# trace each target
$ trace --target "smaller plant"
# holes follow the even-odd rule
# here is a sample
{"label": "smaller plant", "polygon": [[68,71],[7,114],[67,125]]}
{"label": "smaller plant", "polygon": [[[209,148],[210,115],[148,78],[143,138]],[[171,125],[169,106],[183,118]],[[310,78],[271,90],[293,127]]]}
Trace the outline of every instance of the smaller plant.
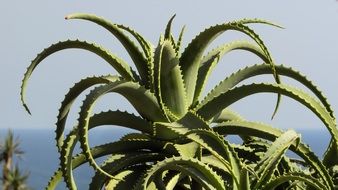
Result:
{"label": "smaller plant", "polygon": [[26,184],[26,179],[27,181],[29,175],[28,173],[24,174],[22,174],[18,166],[19,165],[13,166],[13,162],[14,156],[20,158],[24,152],[19,148],[20,144],[20,143],[19,139],[14,139],[13,131],[9,131],[7,135],[3,144],[0,144],[0,164],[2,161],[3,165],[2,176],[1,181],[2,179],[2,189],[5,190],[24,190],[28,189],[27,185]]}

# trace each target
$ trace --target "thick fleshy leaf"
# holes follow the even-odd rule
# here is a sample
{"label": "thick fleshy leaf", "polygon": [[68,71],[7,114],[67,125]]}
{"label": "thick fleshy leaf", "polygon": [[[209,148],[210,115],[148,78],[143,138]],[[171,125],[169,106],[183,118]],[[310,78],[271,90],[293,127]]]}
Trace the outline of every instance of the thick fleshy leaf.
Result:
{"label": "thick fleshy leaf", "polygon": [[269,190],[274,189],[280,185],[284,183],[297,180],[299,182],[303,182],[308,185],[308,189],[314,189],[319,190],[328,189],[322,183],[322,182],[311,176],[303,174],[305,173],[301,173],[297,172],[299,173],[292,173],[286,174],[282,176],[278,176],[277,178],[272,180],[262,187],[262,190]]}
{"label": "thick fleshy leaf", "polygon": [[260,37],[253,31],[251,29],[237,21],[238,22],[232,22],[214,26],[211,27],[202,32],[197,36],[192,41],[184,51],[180,59],[180,63],[182,70],[184,81],[186,86],[188,104],[190,105],[194,104],[193,100],[196,87],[197,78],[198,74],[198,71],[200,64],[204,51],[207,47],[214,39],[225,31],[232,30],[238,31],[243,33],[247,35],[254,40],[268,58],[268,62],[272,67],[276,81],[279,82],[279,79],[275,70],[273,66],[274,65],[271,56]]}
{"label": "thick fleshy leaf", "polygon": [[134,63],[138,71],[143,83],[148,87],[151,85],[147,84],[148,80],[147,76],[149,72],[148,71],[148,62],[147,60],[142,53],[135,44],[131,41],[127,35],[123,33],[122,29],[119,28],[118,25],[112,23],[100,17],[90,14],[74,13],[76,14],[72,14],[65,17],[67,19],[80,19],[90,21],[99,25],[105,28],[117,38],[125,48],[127,52],[128,52]]}
{"label": "thick fleshy leaf", "polygon": [[169,158],[155,164],[138,183],[133,189],[142,189],[146,190],[148,185],[153,179],[155,175],[160,175],[157,173],[161,173],[168,170],[175,170],[185,174],[191,177],[199,183],[206,189],[211,190],[220,190],[225,189],[222,179],[209,167],[196,159],[190,158],[172,157],[174,158]]}
{"label": "thick fleshy leaf", "polygon": [[119,24],[117,24],[118,27],[124,30],[129,32],[131,35],[135,37],[135,38],[141,46],[141,47],[143,50],[149,62],[149,58],[151,61],[153,54],[153,49],[152,44],[148,41],[142,36],[134,30],[129,27]]}
{"label": "thick fleshy leaf", "polygon": [[242,24],[264,24],[272,26],[283,29],[285,28],[279,24],[266,20],[255,18],[251,19],[253,18],[243,18],[245,19],[241,19],[241,20],[237,22],[240,22]]}
{"label": "thick fleshy leaf", "polygon": [[153,76],[154,64],[154,49],[153,45],[142,36],[134,30],[128,27],[123,25],[117,24],[118,27],[128,32],[135,37],[135,38],[141,46],[143,50],[145,56],[147,60],[148,74],[147,73],[148,80],[147,84],[149,84],[150,89],[153,85],[154,80]]}
{"label": "thick fleshy leaf", "polygon": [[[241,82],[255,76],[266,74],[273,74],[270,66],[266,64],[258,64],[260,65],[255,65],[241,69],[231,75],[222,81],[212,89],[204,99],[201,104],[208,101],[221,94],[226,92]],[[320,101],[325,107],[332,117],[334,118],[333,110],[332,110],[330,105],[325,97],[319,89],[309,80],[305,76],[301,74],[297,71],[291,68],[280,65],[274,65],[279,75],[289,77],[299,82],[309,89]]]}
{"label": "thick fleshy leaf", "polygon": [[[89,149],[93,157],[94,158],[98,158],[115,153],[116,154],[120,152],[133,152],[147,148],[149,148],[157,151],[162,149],[164,145],[162,142],[162,145],[159,141],[149,140],[134,139],[136,140],[123,141],[119,141],[102,145],[97,146]],[[49,181],[47,186],[46,189],[50,190],[55,189],[55,188],[61,180],[63,176],[64,175],[62,171],[63,169],[60,168]],[[88,161],[85,156],[84,153],[80,153],[72,158],[69,162],[71,162],[72,163],[71,168],[73,170],[82,165],[88,162]],[[68,183],[67,181],[69,181],[69,183],[75,183],[75,181],[70,181],[69,177],[63,179],[66,180],[66,184]],[[68,137],[70,138],[74,138],[73,134]],[[66,186],[70,189],[72,189],[72,186]],[[76,189],[76,185],[74,184],[75,189]]]}
{"label": "thick fleshy leaf", "polygon": [[88,139],[88,128],[90,116],[95,103],[99,98],[107,94],[112,92],[120,94],[126,98],[134,107],[140,114],[143,117],[150,120],[164,121],[166,120],[161,111],[155,97],[150,91],[145,89],[137,83],[132,82],[128,81],[117,81],[96,88],[89,93],[84,101],[80,111],[78,120],[79,132],[81,147],[87,158],[90,164],[97,170],[103,173],[108,176],[111,176],[101,169],[99,167],[93,158],[90,151]]}
{"label": "thick fleshy leaf", "polygon": [[[257,137],[271,141],[275,141],[278,137],[282,135],[282,131],[276,128],[271,127],[271,126],[260,123],[246,121],[240,120],[242,121],[232,121],[224,122],[221,124],[217,125],[212,129],[216,132],[222,135],[228,135],[232,134],[239,135],[247,135]],[[318,157],[312,152],[308,146],[302,143],[299,143],[298,146],[294,145],[291,146],[290,149],[307,162],[316,171],[323,180],[325,184],[328,188],[333,188],[333,184],[332,179],[328,172],[326,168]]]}
{"label": "thick fleshy leaf", "polygon": [[52,45],[41,52],[37,56],[31,63],[25,72],[21,87],[21,100],[26,110],[30,113],[27,105],[25,99],[25,95],[28,81],[33,72],[36,68],[45,58],[54,53],[62,50],[67,49],[73,48],[86,50],[91,52],[99,56],[105,60],[109,64],[124,78],[128,80],[138,81],[140,79],[137,75],[126,62],[114,55],[110,52],[99,46],[93,43],[89,43],[85,41],[73,40],[69,40],[65,41],[62,41]]}
{"label": "thick fleshy leaf", "polygon": [[166,108],[168,108],[171,113],[175,115],[179,118],[183,116],[186,112],[188,108],[185,95],[185,90],[182,76],[174,48],[172,46],[170,41],[165,40],[162,44],[161,42],[156,52],[155,61],[155,83],[154,81],[155,87],[154,87],[157,97],[158,95],[159,102],[163,102]]}
{"label": "thick fleshy leaf", "polygon": [[174,189],[176,185],[184,176],[182,173],[178,172],[174,172],[173,174],[169,176],[170,175],[166,174],[165,178],[167,178],[166,187],[167,190],[174,190]]}
{"label": "thick fleshy leaf", "polygon": [[[165,158],[165,154],[153,153],[145,153],[139,152],[141,153],[132,153],[121,158],[117,160],[116,159],[112,160],[108,160],[101,168],[109,173],[115,177],[114,181],[120,181],[124,179],[117,180],[118,175],[121,171],[125,171],[128,167],[135,165],[144,165],[146,166],[146,163],[154,163],[162,160]],[[92,181],[90,185],[90,190],[94,190],[101,189],[105,182],[109,180],[109,178],[101,173],[97,172],[92,179]],[[134,181],[129,184],[129,187],[132,187],[135,183],[136,185],[136,181]],[[147,166],[146,168],[145,166],[143,173],[146,172]]]}
{"label": "thick fleshy leaf", "polygon": [[[194,97],[194,102],[198,101],[201,94],[208,80],[209,75],[210,75],[215,67],[219,62],[222,57],[226,54],[234,50],[245,50],[250,52],[256,55],[261,58],[264,62],[268,62],[270,60],[269,59],[260,48],[256,45],[250,42],[246,41],[235,41],[233,42],[227,43],[209,52],[202,60],[200,66],[198,70],[198,75]],[[273,71],[270,66],[271,73],[273,73]]]}
{"label": "thick fleshy leaf", "polygon": [[77,83],[69,90],[61,104],[57,118],[56,127],[56,141],[58,149],[60,150],[62,146],[64,138],[63,139],[63,134],[65,127],[66,121],[70,110],[73,104],[73,103],[82,92],[91,87],[95,85],[100,84],[109,83],[114,81],[121,80],[121,78],[117,76],[113,76],[107,75],[108,76],[94,77],[90,77],[83,79],[79,82]]}
{"label": "thick fleshy leaf", "polygon": [[[289,86],[278,84],[254,84],[244,85],[230,90],[215,97],[208,101],[204,101],[196,107],[196,113],[206,120],[208,120],[225,108],[241,99],[254,94],[261,93],[278,93],[289,97],[299,102],[310,109],[313,113],[317,115],[322,121],[325,125],[330,133],[336,144],[337,144],[338,134],[338,130],[336,126],[335,119],[331,117],[330,113],[327,110],[321,103],[317,101],[312,97],[298,89]],[[334,145],[336,149],[338,146]]]}
{"label": "thick fleshy leaf", "polygon": [[164,37],[166,40],[170,40],[171,38],[171,29],[172,23],[176,15],[175,13],[170,19],[167,24],[165,31]]}
{"label": "thick fleshy leaf", "polygon": [[203,102],[196,108],[196,112],[200,115],[206,120],[211,118],[220,111],[225,108],[243,98],[257,93],[276,93],[284,95],[289,97],[299,102],[311,110],[325,125],[327,129],[331,135],[331,140],[326,152],[325,153],[323,162],[328,168],[338,164],[338,160],[334,158],[338,157],[338,129],[336,125],[336,121],[322,104],[307,94],[296,88],[284,85],[272,84],[252,84],[248,85],[244,85],[240,87],[231,90],[218,96],[213,98],[209,101]]}
{"label": "thick fleshy leaf", "polygon": [[[108,111],[106,112],[102,112],[91,117],[88,129],[89,130],[96,127],[104,125],[119,126],[125,127],[131,129],[133,129],[145,133],[152,133],[152,126],[148,122],[143,119],[132,114],[126,112],[116,111]],[[73,154],[74,149],[79,139],[78,132],[78,128],[74,128],[67,136],[67,138],[63,141],[64,143],[60,151],[60,165],[64,175],[66,183],[68,187],[72,187],[73,189],[77,186],[72,182],[74,181],[72,173],[72,162],[71,162]],[[149,139],[141,139],[143,140],[147,140]],[[139,137],[138,140],[141,140]]]}
{"label": "thick fleshy leaf", "polygon": [[225,121],[236,120],[243,120],[243,117],[241,116],[237,113],[227,108],[225,109],[224,109],[220,112],[217,114],[211,119],[212,123],[220,123]]}
{"label": "thick fleshy leaf", "polygon": [[271,178],[279,163],[286,152],[292,144],[296,143],[296,150],[297,148],[298,143],[299,145],[300,138],[298,134],[294,131],[292,130],[288,130],[275,140],[269,148],[262,159],[260,160],[255,168],[255,170],[257,173],[259,177],[256,181],[256,183],[254,189],[260,189],[266,182],[270,181]]}
{"label": "thick fleshy leaf", "polygon": [[226,166],[228,166],[228,162],[225,161],[228,160],[231,167],[231,174],[233,179],[233,183],[234,189],[242,190],[240,178],[241,173],[242,165],[236,153],[229,143],[221,137],[216,133],[211,130],[209,130],[195,129],[190,131],[185,134],[188,138],[201,145],[201,146],[209,151]]}
{"label": "thick fleshy leaf", "polygon": [[180,52],[183,36],[183,35],[185,31],[185,26],[183,26],[179,35],[176,45],[176,49],[175,50],[177,55],[180,56]]}
{"label": "thick fleshy leaf", "polygon": [[232,147],[221,137],[206,127],[203,129],[201,125],[191,124],[190,125],[195,128],[187,128],[189,125],[182,124],[185,122],[180,123],[176,122],[174,123],[158,123],[161,125],[156,127],[159,132],[163,133],[167,134],[176,134],[177,139],[180,136],[184,136],[193,141],[197,143],[205,149],[207,150],[219,160],[227,169],[227,171],[231,171],[230,175],[233,177],[233,181],[235,188],[241,189],[240,184],[240,175],[241,165],[240,161]]}
{"label": "thick fleshy leaf", "polygon": [[166,122],[155,122],[154,125],[154,133],[153,133],[156,138],[163,140],[172,141],[178,140],[182,137],[180,136],[183,135],[190,130],[195,129],[210,129],[207,122],[193,112],[187,112],[187,114],[183,117],[175,122],[170,122],[172,123]]}
{"label": "thick fleshy leaf", "polygon": [[134,184],[139,178],[143,176],[144,172],[150,166],[136,165],[135,166],[131,166],[126,170],[123,171],[119,174],[118,175],[122,174],[122,175],[126,173],[127,174],[129,174],[122,180],[113,180],[115,179],[110,180],[108,184],[105,187],[105,189],[129,189],[131,186],[131,184]]}

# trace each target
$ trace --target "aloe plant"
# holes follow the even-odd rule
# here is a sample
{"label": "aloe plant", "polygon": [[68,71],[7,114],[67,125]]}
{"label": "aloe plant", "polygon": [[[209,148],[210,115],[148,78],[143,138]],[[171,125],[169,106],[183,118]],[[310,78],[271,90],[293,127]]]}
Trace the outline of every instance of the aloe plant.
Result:
{"label": "aloe plant", "polygon": [[[219,189],[233,189],[237,190],[254,189],[337,189],[338,133],[333,112],[327,100],[314,84],[303,75],[291,68],[275,64],[267,48],[261,38],[247,25],[254,24],[263,24],[281,27],[278,25],[261,19],[244,19],[212,26],[199,33],[182,52],[181,44],[185,28],[183,27],[177,40],[172,33],[171,28],[174,17],[170,19],[156,47],[134,30],[123,25],[113,23],[91,14],[72,14],[66,17],[67,20],[77,19],[89,21],[106,29],[124,46],[136,67],[136,71],[122,59],[97,44],[79,40],[60,41],[43,50],[32,62],[25,73],[21,89],[21,99],[26,110],[30,113],[25,100],[25,94],[27,83],[34,70],[45,58],[58,51],[73,48],[87,50],[101,57],[117,71],[118,75],[95,76],[82,79],[67,92],[59,110],[56,126],[56,145],[60,154],[60,167],[49,181],[46,189],[54,189],[63,178],[69,189],[77,189],[76,182],[73,176],[73,170],[87,162],[93,167],[95,174],[89,184],[89,189]],[[322,160],[311,151],[309,147],[301,142],[300,135],[293,130],[283,131],[265,124],[246,120],[228,107],[241,99],[257,93],[270,93],[278,96],[275,110],[275,114],[282,96],[288,96],[308,108],[321,120],[331,135],[331,141]],[[260,58],[263,63],[245,67],[227,77],[212,89],[206,96],[202,97],[205,86],[213,70],[224,55],[235,50],[249,51]],[[138,131],[127,134],[118,140],[94,147],[89,146],[88,134],[90,130],[103,125],[120,126]],[[116,110],[112,110],[93,114],[92,110],[98,100],[109,93],[116,93],[127,99],[140,115]],[[92,87],[81,106],[78,121],[74,128],[65,136],[64,131],[68,115],[73,103],[81,93]],[[246,35],[252,40],[236,40],[222,45],[206,53],[209,44],[226,31],[236,31]],[[281,83],[280,76],[296,80],[312,91],[312,96],[297,88]],[[272,75],[275,80],[269,83],[256,83],[241,85],[240,83],[253,77],[267,74]],[[227,135],[237,135],[244,141],[240,143],[230,142]],[[74,146],[80,142],[82,152],[74,156]],[[291,158],[285,154],[287,150],[293,151],[300,159]],[[100,165],[95,159],[106,158]]]}

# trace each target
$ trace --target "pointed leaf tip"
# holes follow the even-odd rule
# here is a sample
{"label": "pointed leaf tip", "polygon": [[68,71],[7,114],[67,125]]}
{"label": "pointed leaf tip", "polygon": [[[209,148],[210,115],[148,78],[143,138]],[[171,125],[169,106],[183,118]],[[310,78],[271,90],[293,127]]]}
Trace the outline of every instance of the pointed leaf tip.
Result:
{"label": "pointed leaf tip", "polygon": [[171,31],[171,26],[174,19],[176,15],[175,13],[170,19],[167,24],[165,31],[165,39],[170,39]]}
{"label": "pointed leaf tip", "polygon": [[68,20],[71,19],[73,14],[69,14],[64,17],[66,19],[64,20]]}
{"label": "pointed leaf tip", "polygon": [[32,115],[31,112],[28,107],[27,104],[23,104],[23,105],[25,109],[28,113],[30,115]]}

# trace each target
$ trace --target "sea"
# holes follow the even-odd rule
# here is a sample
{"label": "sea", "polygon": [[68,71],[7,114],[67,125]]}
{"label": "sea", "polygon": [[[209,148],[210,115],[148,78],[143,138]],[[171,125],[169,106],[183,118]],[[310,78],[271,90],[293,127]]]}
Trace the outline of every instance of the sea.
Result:
{"label": "sea", "polygon": [[[44,189],[50,178],[57,169],[59,164],[59,156],[55,144],[55,134],[53,130],[43,129],[12,129],[15,136],[20,142],[20,149],[24,151],[24,155],[19,159],[15,159],[15,161],[23,172],[29,172],[28,185],[31,189],[36,190]],[[301,134],[302,140],[304,143],[309,144],[312,150],[321,158],[327,147],[330,139],[329,133],[323,129],[302,129],[296,131]],[[97,145],[114,141],[118,139],[125,134],[133,131],[123,130],[99,129],[91,131],[89,138],[91,147]],[[87,164],[75,170],[74,174],[78,188],[79,189],[88,189],[88,185],[93,174],[93,172]],[[6,129],[0,129],[0,142],[2,141],[8,130]],[[59,190],[66,189],[64,184],[62,183],[56,188]]]}

